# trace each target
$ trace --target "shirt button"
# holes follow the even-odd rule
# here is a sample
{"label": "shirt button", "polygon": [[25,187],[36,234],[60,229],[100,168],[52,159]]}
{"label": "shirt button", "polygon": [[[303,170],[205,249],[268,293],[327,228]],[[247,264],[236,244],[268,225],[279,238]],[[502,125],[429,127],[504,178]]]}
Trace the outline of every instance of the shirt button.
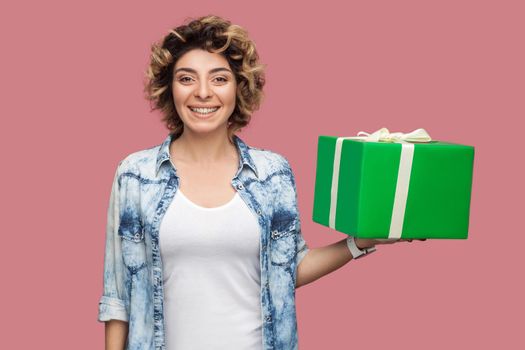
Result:
{"label": "shirt button", "polygon": [[261,215],[262,212],[261,209],[258,209],[257,212],[258,215]]}
{"label": "shirt button", "polygon": [[138,238],[136,239],[140,238],[140,233],[136,233],[135,236],[135,238]]}
{"label": "shirt button", "polygon": [[237,186],[239,190],[240,188],[241,190],[245,188],[244,187],[243,184],[240,184]]}
{"label": "shirt button", "polygon": [[266,281],[265,286],[267,289],[269,287],[269,283],[270,282]]}
{"label": "shirt button", "polygon": [[267,315],[269,316],[266,316],[265,320],[268,322],[272,321],[271,320],[271,315]]}

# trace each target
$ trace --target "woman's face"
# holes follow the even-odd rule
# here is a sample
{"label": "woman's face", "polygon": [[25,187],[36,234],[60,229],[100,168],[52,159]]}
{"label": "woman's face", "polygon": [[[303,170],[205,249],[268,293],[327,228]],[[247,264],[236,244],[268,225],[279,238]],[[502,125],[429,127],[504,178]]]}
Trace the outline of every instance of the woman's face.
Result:
{"label": "woman's face", "polygon": [[172,91],[176,109],[184,124],[184,132],[189,131],[199,133],[215,131],[221,128],[227,128],[228,119],[234,110],[236,101],[236,90],[237,86],[234,74],[229,65],[228,61],[221,54],[213,53],[200,49],[192,49],[179,58],[174,68]]}

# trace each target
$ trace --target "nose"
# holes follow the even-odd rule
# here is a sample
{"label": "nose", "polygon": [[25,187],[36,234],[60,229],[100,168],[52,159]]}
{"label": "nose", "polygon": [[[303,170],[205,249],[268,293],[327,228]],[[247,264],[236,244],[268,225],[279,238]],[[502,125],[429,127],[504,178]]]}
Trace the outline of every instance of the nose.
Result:
{"label": "nose", "polygon": [[208,98],[212,93],[212,91],[210,87],[207,82],[208,81],[203,81],[196,86],[195,96],[204,99]]}

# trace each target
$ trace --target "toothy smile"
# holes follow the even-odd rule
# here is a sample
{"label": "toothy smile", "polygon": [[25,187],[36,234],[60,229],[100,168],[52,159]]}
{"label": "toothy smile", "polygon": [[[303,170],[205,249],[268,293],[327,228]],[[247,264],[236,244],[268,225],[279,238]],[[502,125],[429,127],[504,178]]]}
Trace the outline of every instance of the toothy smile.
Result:
{"label": "toothy smile", "polygon": [[198,113],[201,114],[207,114],[212,113],[219,109],[219,107],[208,108],[192,107],[190,106],[189,108],[193,111]]}

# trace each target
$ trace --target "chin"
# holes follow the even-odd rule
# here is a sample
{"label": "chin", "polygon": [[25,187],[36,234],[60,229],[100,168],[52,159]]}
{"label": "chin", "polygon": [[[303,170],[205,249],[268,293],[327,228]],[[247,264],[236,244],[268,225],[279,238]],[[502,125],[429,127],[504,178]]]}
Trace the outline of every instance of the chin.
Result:
{"label": "chin", "polygon": [[220,130],[221,128],[227,129],[227,121],[225,124],[215,125],[207,124],[209,125],[203,125],[206,123],[202,123],[202,125],[196,125],[188,126],[188,124],[185,124],[185,129],[190,129],[192,133],[199,134],[205,134]]}

